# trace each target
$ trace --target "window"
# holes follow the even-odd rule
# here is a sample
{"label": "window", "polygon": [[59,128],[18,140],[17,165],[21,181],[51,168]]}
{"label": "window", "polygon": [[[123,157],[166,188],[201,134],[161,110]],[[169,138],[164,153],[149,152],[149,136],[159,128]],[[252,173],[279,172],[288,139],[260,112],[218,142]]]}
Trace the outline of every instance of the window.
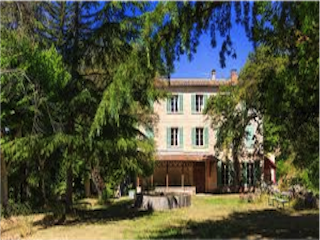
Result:
{"label": "window", "polygon": [[196,128],[196,146],[203,146],[204,144],[204,129],[202,128]]}
{"label": "window", "polygon": [[170,100],[171,104],[171,112],[178,112],[178,95],[173,96],[171,98],[171,102]]}
{"label": "window", "polygon": [[196,112],[202,112],[204,104],[204,96],[202,95],[196,95],[196,100],[195,98],[196,102],[195,100],[196,108]]}
{"label": "window", "polygon": [[178,136],[178,128],[171,128],[171,146],[178,146],[179,141],[178,138],[179,134]]}

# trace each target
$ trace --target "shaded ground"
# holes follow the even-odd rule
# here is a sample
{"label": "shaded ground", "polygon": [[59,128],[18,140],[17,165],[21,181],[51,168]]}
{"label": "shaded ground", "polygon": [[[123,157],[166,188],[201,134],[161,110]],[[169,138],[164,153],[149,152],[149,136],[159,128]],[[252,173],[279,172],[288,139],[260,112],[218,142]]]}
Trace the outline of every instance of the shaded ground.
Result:
{"label": "shaded ground", "polygon": [[[238,195],[215,195],[211,196],[196,196],[192,198],[192,206],[188,208],[175,209],[170,211],[156,212],[147,212],[141,211],[131,208],[132,201],[125,199],[120,200],[109,206],[96,206],[88,210],[81,210],[75,215],[69,217],[64,225],[55,225],[50,221],[48,215],[46,218],[37,216],[32,222],[32,235],[27,235],[28,238],[35,239],[132,239],[187,238],[282,238],[319,238],[319,212],[316,210],[302,211],[298,212],[291,209],[282,210],[267,206],[266,199],[262,199],[253,203],[248,203],[240,202]],[[13,230],[11,225],[11,229],[3,234],[8,237],[8,233],[12,234]]]}
{"label": "shaded ground", "polygon": [[273,209],[268,209],[264,210],[245,212],[236,212],[221,220],[208,220],[199,222],[191,220],[186,222],[182,222],[180,226],[166,228],[159,231],[156,231],[149,237],[158,239],[171,238],[235,238],[283,238],[297,238],[301,239],[310,238],[319,239],[319,214],[304,214],[293,216],[287,213],[278,211]]}

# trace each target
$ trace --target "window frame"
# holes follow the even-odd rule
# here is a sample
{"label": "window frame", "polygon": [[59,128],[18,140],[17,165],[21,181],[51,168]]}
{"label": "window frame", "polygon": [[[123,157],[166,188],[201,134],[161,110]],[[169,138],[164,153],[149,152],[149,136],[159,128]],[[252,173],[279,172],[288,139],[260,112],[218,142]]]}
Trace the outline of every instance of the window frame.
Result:
{"label": "window frame", "polygon": [[195,97],[195,112],[197,113],[201,113],[203,111],[204,105],[204,95],[202,94],[196,94]]}
{"label": "window frame", "polygon": [[[179,132],[179,128],[177,127],[171,127],[170,130],[170,147],[178,147],[180,143]],[[172,144],[172,143],[176,143],[177,144]]]}
{"label": "window frame", "polygon": [[202,127],[196,127],[195,130],[195,141],[196,145],[194,146],[199,147],[203,147],[205,146],[204,141],[204,128]]}
{"label": "window frame", "polygon": [[173,113],[178,113],[179,111],[179,95],[172,95],[170,99],[170,112]]}

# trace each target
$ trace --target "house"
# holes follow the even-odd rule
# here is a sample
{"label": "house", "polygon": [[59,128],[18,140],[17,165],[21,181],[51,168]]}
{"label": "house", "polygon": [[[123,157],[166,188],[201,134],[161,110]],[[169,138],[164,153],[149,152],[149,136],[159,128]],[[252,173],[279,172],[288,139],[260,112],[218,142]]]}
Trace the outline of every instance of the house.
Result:
{"label": "house", "polygon": [[[156,191],[165,192],[179,191],[195,193],[205,193],[227,191],[233,191],[233,166],[230,154],[223,152],[217,152],[214,147],[216,140],[216,131],[210,127],[210,122],[202,112],[208,98],[213,95],[217,94],[220,86],[228,84],[236,84],[238,76],[236,71],[232,70],[230,79],[216,79],[216,72],[212,70],[212,75],[211,79],[172,79],[169,81],[165,79],[159,80],[158,85],[159,88],[164,88],[171,93],[171,97],[154,104],[154,111],[158,114],[159,120],[154,129],[154,138],[157,150],[155,169],[153,175],[147,178],[137,178],[137,185],[138,191],[145,189],[151,186],[155,188]],[[252,186],[261,179],[263,173],[262,169],[263,165],[262,157],[251,154],[253,152],[254,134],[257,127],[257,123],[252,123],[246,128],[250,135],[245,143],[248,154],[239,157],[241,165],[242,182],[248,187]],[[262,136],[256,138],[261,142]]]}

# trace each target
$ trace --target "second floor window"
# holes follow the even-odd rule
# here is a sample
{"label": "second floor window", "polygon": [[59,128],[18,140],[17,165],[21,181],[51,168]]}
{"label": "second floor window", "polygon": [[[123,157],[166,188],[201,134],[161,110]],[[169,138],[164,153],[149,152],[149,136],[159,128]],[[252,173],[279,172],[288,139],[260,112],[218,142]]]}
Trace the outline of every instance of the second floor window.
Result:
{"label": "second floor window", "polygon": [[195,106],[196,108],[196,112],[202,112],[204,104],[204,96],[202,95],[196,95],[195,102],[196,106]]}
{"label": "second floor window", "polygon": [[204,144],[204,129],[202,128],[196,128],[196,146],[203,146]]}

